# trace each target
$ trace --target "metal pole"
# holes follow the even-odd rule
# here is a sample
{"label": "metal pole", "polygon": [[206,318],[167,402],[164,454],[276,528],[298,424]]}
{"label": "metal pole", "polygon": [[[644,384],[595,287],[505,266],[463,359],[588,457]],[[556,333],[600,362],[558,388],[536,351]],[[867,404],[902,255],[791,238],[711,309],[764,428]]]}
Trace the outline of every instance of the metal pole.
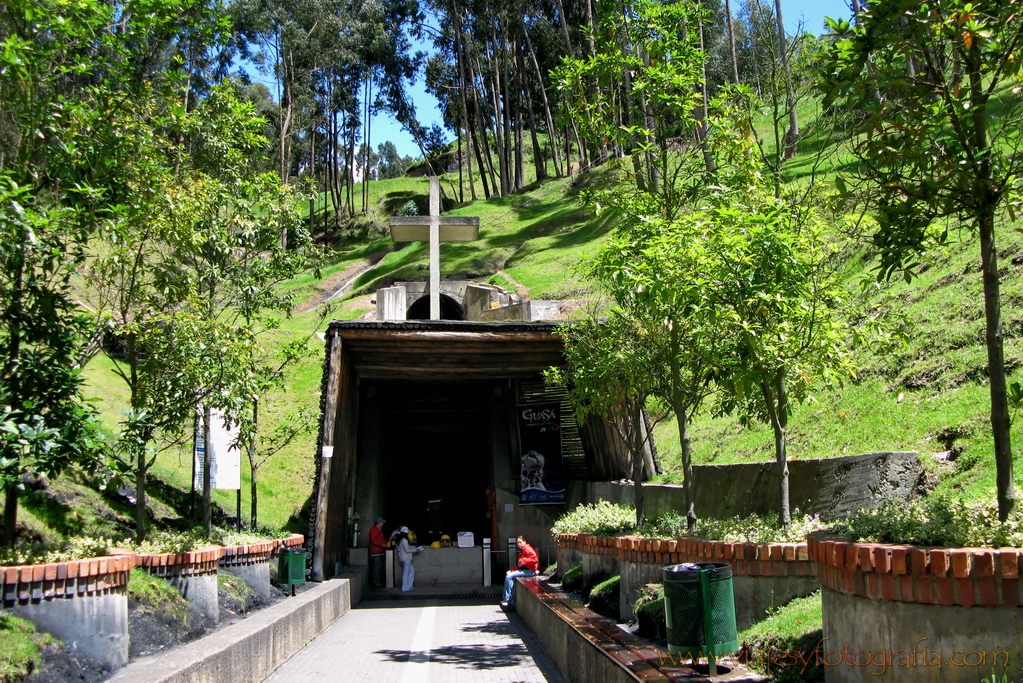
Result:
{"label": "metal pole", "polygon": [[483,586],[490,586],[492,581],[491,570],[491,538],[483,538]]}

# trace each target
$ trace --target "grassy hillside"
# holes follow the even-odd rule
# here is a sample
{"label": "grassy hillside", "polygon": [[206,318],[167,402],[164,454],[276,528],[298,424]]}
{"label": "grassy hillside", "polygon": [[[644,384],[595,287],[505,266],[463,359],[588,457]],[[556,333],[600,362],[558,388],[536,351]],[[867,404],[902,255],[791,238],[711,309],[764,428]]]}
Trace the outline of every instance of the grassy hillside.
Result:
{"label": "grassy hillside", "polygon": [[[790,457],[825,457],[885,450],[920,450],[939,490],[957,490],[968,496],[991,497],[994,485],[993,454],[987,422],[988,403],[978,247],[967,233],[923,268],[912,282],[873,283],[869,251],[850,252],[843,272],[859,315],[883,309],[903,317],[909,342],[895,351],[861,351],[857,357],[860,377],[842,387],[820,393],[796,409],[790,421]],[[596,252],[615,222],[609,216],[596,217],[578,201],[579,190],[585,183],[606,181],[604,169],[573,178],[552,178],[530,184],[519,194],[470,202],[448,212],[453,215],[480,216],[481,229],[478,241],[442,245],[443,276],[490,282],[535,298],[588,298],[595,293],[579,272],[580,260]],[[309,355],[289,372],[285,390],[265,399],[263,424],[270,426],[298,408],[318,411],[323,347],[318,335],[330,319],[355,319],[372,309],[375,289],[401,279],[425,279],[428,256],[426,243],[391,244],[385,220],[411,200],[425,209],[430,185],[425,177],[370,182],[370,209],[347,234],[326,234],[332,245],[320,264],[283,285],[294,297],[296,307],[273,334],[276,339],[306,338]],[[283,527],[304,506],[312,490],[315,429],[272,458],[260,472],[260,522]],[[744,428],[733,418],[708,413],[698,416],[692,429],[695,460],[703,464],[772,460],[773,438],[767,425]],[[1023,236],[1009,229],[1000,234],[1007,366],[1015,370],[1023,354],[1018,341],[1023,324],[1023,283]],[[100,355],[86,369],[88,392],[100,408],[105,428],[113,435],[127,402],[110,359]],[[809,106],[803,114],[809,136],[800,156],[788,164],[784,174],[795,183],[805,181],[823,157],[845,161],[841,147],[809,121],[816,112]],[[190,447],[169,446],[160,454],[153,473],[180,493],[188,491],[191,473]],[[657,424],[655,434],[667,482],[680,480],[678,435],[670,418]],[[225,511],[235,512],[236,492],[216,491],[213,498]],[[441,178],[448,205],[457,197],[457,173]],[[249,472],[243,463],[242,518],[249,517]],[[26,500],[27,516],[35,526],[45,526],[45,514],[31,511],[32,500]],[[352,281],[345,295],[326,301],[346,279]],[[171,506],[161,502],[157,494],[158,516],[175,514]],[[759,133],[769,139],[767,122],[760,122]],[[1013,448],[1018,454],[1023,446],[1017,438]],[[940,462],[931,455],[949,452]],[[323,211],[323,196],[315,204]]]}

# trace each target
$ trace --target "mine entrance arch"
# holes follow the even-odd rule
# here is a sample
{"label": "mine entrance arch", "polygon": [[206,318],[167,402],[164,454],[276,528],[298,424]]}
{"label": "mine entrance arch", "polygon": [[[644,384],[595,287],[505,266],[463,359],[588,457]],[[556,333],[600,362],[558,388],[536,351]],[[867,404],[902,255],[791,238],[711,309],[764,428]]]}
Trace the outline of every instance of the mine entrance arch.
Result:
{"label": "mine entrance arch", "polygon": [[[392,527],[400,523],[429,531],[432,526],[426,504],[440,494],[443,531],[473,531],[478,545],[481,537],[493,537],[496,550],[504,550],[506,537],[522,533],[541,545],[549,543],[549,524],[566,509],[566,505],[519,505],[520,461],[515,408],[543,394],[542,371],[563,364],[563,344],[551,323],[490,323],[455,321],[334,321],[327,331],[327,361],[324,372],[323,407],[314,492],[311,538],[314,579],[330,578],[339,562],[348,566],[352,516],[356,514],[363,520],[360,542],[364,546],[366,531],[374,518],[382,514]],[[611,480],[629,476],[631,469],[622,444],[613,442],[604,423],[587,423],[581,427],[565,467],[570,480]]]}

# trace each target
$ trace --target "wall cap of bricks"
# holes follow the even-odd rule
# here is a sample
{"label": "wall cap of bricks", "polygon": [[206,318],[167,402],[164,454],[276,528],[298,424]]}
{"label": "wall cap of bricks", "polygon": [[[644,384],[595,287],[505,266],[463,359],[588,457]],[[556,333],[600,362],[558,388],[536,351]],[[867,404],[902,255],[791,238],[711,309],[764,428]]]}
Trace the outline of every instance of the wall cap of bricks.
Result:
{"label": "wall cap of bricks", "polygon": [[137,565],[138,556],[133,553],[129,553],[43,564],[0,567],[0,592],[3,602],[20,602],[94,595],[127,586],[131,569]]}
{"label": "wall cap of bricks", "polygon": [[816,566],[810,561],[806,543],[777,543],[761,544],[712,541],[692,536],[682,536],[675,539],[659,539],[636,536],[601,537],[585,534],[560,534],[557,539],[558,547],[601,555],[615,554],[621,560],[628,562],[668,565],[689,562],[728,562],[736,576],[816,576]]}
{"label": "wall cap of bricks", "polygon": [[1023,605],[1019,573],[1022,549],[1013,547],[993,548],[953,547],[936,547],[866,542],[858,543],[849,538],[823,532],[813,532],[808,537],[809,558],[818,566],[818,576],[823,587],[841,593],[873,599],[911,603],[943,605],[1017,607]]}

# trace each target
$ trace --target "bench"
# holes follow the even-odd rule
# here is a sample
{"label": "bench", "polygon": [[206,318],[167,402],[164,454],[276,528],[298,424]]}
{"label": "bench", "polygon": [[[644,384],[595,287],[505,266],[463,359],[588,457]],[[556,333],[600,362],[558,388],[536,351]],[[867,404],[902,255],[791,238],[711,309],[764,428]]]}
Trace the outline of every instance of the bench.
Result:
{"label": "bench", "polygon": [[764,680],[741,667],[732,666],[731,673],[713,678],[681,664],[666,652],[656,648],[646,641],[619,628],[616,623],[592,611],[549,585],[546,580],[539,578],[521,578],[516,587],[516,608],[523,619],[538,637],[549,655],[570,682],[632,683],[636,682],[658,683],[727,681],[731,682]]}

